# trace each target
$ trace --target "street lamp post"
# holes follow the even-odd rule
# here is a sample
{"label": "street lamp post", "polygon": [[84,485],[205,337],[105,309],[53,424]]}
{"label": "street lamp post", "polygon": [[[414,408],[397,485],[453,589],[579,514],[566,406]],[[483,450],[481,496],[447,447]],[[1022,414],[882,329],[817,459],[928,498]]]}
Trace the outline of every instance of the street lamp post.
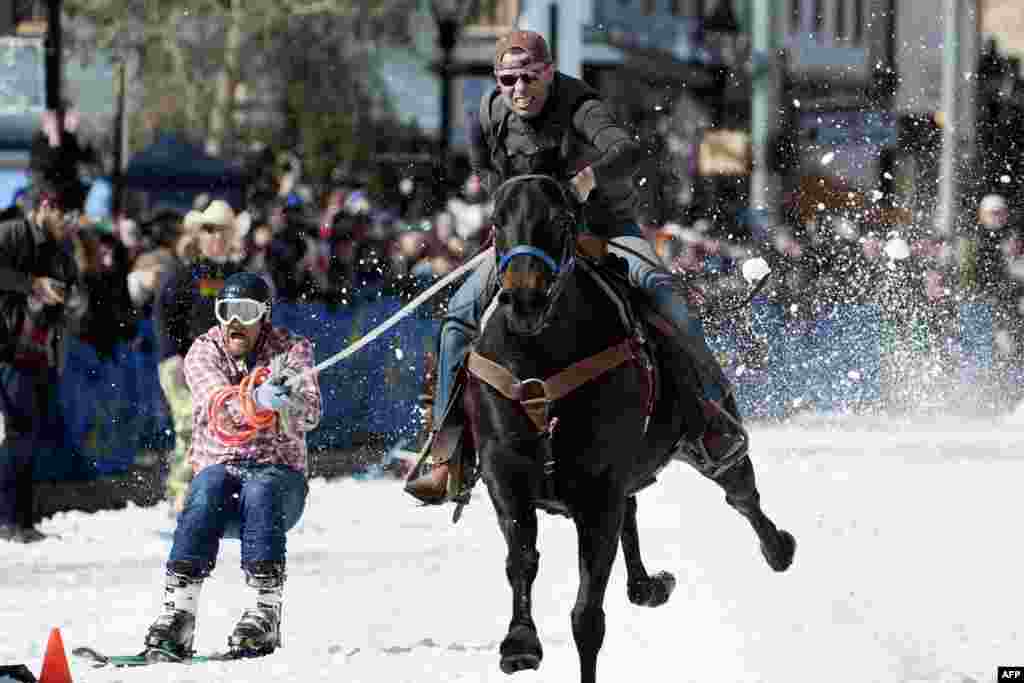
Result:
{"label": "street lamp post", "polygon": [[441,62],[437,67],[441,80],[440,105],[440,125],[438,151],[439,184],[444,193],[448,181],[451,129],[451,98],[453,54],[461,31],[475,4],[475,0],[431,0],[431,9],[438,31],[437,44],[441,51]]}
{"label": "street lamp post", "polygon": [[733,67],[737,65],[740,40],[742,36],[738,20],[733,12],[731,0],[720,0],[714,12],[704,21],[703,32],[706,43],[711,49],[717,67],[715,73],[719,93],[715,103],[714,124],[717,128],[723,124],[722,118],[724,117],[726,92]]}
{"label": "street lamp post", "polygon": [[[736,65],[740,30],[739,24],[732,9],[732,0],[720,0],[710,16],[703,18],[701,30],[704,45],[710,53],[713,65],[711,69],[714,77],[715,91],[710,103],[711,128],[718,129],[724,127],[727,108],[726,96],[732,74],[732,68]],[[700,186],[695,202],[699,208],[712,214],[717,213],[715,206],[703,206],[704,200],[715,201],[711,198],[718,196],[716,179],[713,174],[706,178],[704,172],[698,164],[694,180],[695,191]]]}
{"label": "street lamp post", "polygon": [[64,107],[62,101],[62,37],[61,16],[62,0],[49,0],[47,6],[47,32],[45,38],[45,107],[54,114],[56,121],[56,131],[58,147],[62,141],[64,125]]}

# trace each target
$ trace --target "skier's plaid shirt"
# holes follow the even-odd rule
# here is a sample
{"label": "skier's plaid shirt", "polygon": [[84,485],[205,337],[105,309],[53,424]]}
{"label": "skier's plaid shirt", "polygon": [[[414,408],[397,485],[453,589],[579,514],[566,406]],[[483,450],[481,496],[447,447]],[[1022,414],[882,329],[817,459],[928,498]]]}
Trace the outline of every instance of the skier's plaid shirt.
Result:
{"label": "skier's plaid shirt", "polygon": [[[321,394],[315,373],[306,377],[292,392],[289,429],[293,436],[277,428],[260,432],[242,446],[226,446],[211,433],[208,415],[209,404],[217,390],[229,385],[237,386],[247,374],[257,367],[268,366],[273,358],[284,354],[287,371],[300,374],[314,366],[312,345],[306,338],[292,335],[286,328],[269,327],[257,343],[252,368],[247,368],[244,359],[235,359],[227,351],[221,326],[215,326],[195,340],[185,357],[184,370],[193,401],[193,440],[189,458],[195,473],[212,464],[246,461],[269,464],[283,464],[304,472],[307,466],[307,451],[305,433],[317,427],[322,413]],[[245,426],[236,398],[227,402],[225,407],[236,429]]]}

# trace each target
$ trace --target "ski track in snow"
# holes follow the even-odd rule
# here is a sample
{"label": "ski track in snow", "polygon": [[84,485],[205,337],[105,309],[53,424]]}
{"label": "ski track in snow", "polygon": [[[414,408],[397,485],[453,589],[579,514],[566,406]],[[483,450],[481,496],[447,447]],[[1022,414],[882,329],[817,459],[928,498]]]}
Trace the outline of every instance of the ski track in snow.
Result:
{"label": "ski track in snow", "polygon": [[[599,681],[626,681],[643,671],[645,682],[886,683],[977,683],[995,680],[996,666],[1024,663],[1021,577],[1019,482],[1024,481],[1024,426],[949,417],[913,421],[823,416],[753,430],[753,451],[765,510],[799,540],[795,565],[784,575],[767,569],[748,524],[725,504],[720,489],[678,462],[638,498],[641,542],[648,571],[673,571],[679,583],[668,605],[651,610],[628,604],[620,556],[605,601],[608,631],[599,661]],[[418,508],[395,481],[315,480],[303,521],[289,536],[289,579],[285,589],[284,647],[267,659],[186,666],[164,664],[136,670],[94,669],[69,654],[75,646],[88,645],[108,654],[134,654],[159,607],[171,522],[166,505],[87,514],[63,513],[43,522],[41,530],[61,537],[30,546],[0,543],[0,664],[25,663],[38,676],[49,629],[60,627],[75,683],[151,682],[348,681],[355,682],[508,681],[498,668],[498,647],[510,617],[511,599],[504,575],[505,548],[482,484],[458,526],[450,523],[452,508]],[[541,513],[541,564],[534,591],[535,618],[545,650],[541,668],[512,678],[523,683],[578,681],[578,662],[568,617],[577,589],[576,538],[570,521]],[[200,653],[220,649],[249,598],[241,577],[238,541],[224,541],[216,570],[203,589],[195,644]]]}

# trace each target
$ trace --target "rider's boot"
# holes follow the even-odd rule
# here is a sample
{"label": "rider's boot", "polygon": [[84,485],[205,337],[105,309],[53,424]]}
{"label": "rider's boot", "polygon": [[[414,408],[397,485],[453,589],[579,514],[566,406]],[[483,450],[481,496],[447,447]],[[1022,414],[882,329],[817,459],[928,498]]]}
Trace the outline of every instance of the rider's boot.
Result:
{"label": "rider's boot", "polygon": [[682,351],[675,364],[681,389],[698,392],[699,409],[694,416],[701,424],[693,425],[685,444],[694,465],[704,473],[710,476],[725,469],[745,457],[748,447],[748,436],[742,425],[726,378],[706,343],[701,322],[689,315],[688,306],[683,294],[668,286],[659,286],[654,289],[653,298],[658,312],[671,320],[678,331],[674,340]]}
{"label": "rider's boot", "polygon": [[697,439],[691,439],[688,444],[692,451],[699,469],[708,476],[715,477],[742,460],[748,455],[749,438],[735,411],[735,404],[731,396],[724,402],[734,410],[721,406],[716,401],[704,401],[703,408],[705,423],[705,430]]}
{"label": "rider's boot", "polygon": [[255,591],[256,602],[255,607],[245,610],[228,639],[229,648],[234,655],[245,657],[255,657],[269,654],[281,645],[281,624],[283,597],[283,587],[285,579],[285,565],[281,562],[260,561],[248,564],[244,569],[247,585]]}
{"label": "rider's boot", "polygon": [[149,650],[153,649],[160,650],[181,658],[191,656],[198,602],[204,578],[196,576],[193,563],[188,561],[175,561],[168,563],[165,580],[163,611],[149,628],[145,637],[145,647]]}
{"label": "rider's boot", "polygon": [[443,462],[435,462],[428,472],[408,483],[404,490],[425,504],[435,504],[444,502],[447,498],[450,464],[447,460]]}
{"label": "rider's boot", "polygon": [[463,425],[461,420],[453,419],[448,423],[431,433],[420,455],[420,461],[424,460],[428,454],[432,461],[429,471],[406,484],[405,491],[425,504],[441,504],[449,499],[449,488],[453,473],[453,468],[457,467],[458,456],[462,439]]}

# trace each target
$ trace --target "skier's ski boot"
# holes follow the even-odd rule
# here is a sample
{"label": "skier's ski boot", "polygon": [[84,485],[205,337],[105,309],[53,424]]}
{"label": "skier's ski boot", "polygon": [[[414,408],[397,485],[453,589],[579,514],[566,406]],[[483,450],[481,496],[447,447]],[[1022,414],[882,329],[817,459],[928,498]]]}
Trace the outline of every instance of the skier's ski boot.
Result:
{"label": "skier's ski boot", "polygon": [[253,563],[245,568],[246,580],[247,585],[256,590],[256,608],[246,609],[228,640],[230,653],[236,657],[257,657],[269,654],[281,645],[281,625],[283,586],[285,578],[285,568],[283,563],[261,561]]}
{"label": "skier's ski boot", "polygon": [[165,655],[168,660],[181,659],[191,656],[195,627],[195,619],[203,578],[195,576],[192,562],[169,562],[166,574],[163,611],[149,628],[145,638],[147,658],[151,654],[158,659]]}

